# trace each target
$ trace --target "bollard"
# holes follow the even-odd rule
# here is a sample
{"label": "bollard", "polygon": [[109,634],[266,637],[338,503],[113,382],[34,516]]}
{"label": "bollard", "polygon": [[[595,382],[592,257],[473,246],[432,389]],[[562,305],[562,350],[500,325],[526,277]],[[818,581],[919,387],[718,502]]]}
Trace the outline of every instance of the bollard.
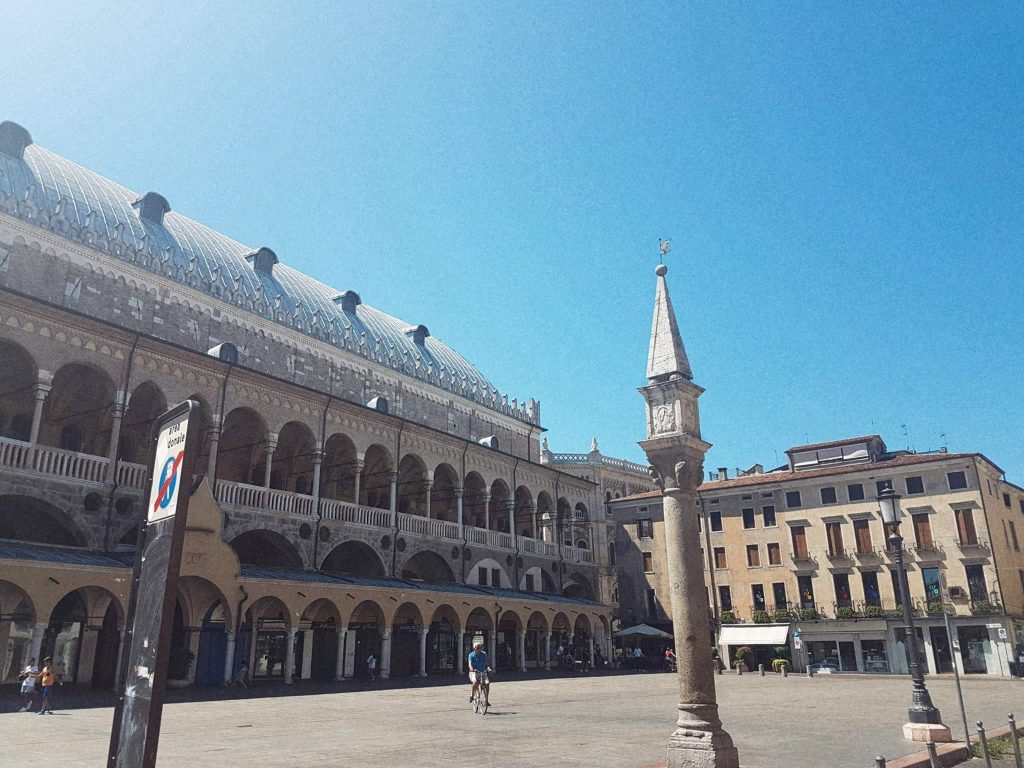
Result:
{"label": "bollard", "polygon": [[813,676],[813,671],[812,669],[809,665],[806,669],[806,674],[807,678],[812,678]]}
{"label": "bollard", "polygon": [[925,743],[928,754],[930,764],[930,768],[940,768],[935,742],[931,741]]}
{"label": "bollard", "polygon": [[986,768],[992,768],[991,758],[989,753],[985,731],[982,721],[977,721],[977,730],[979,739]]}
{"label": "bollard", "polygon": [[758,667],[759,672],[760,676],[764,677],[765,675],[765,669],[763,664],[759,664]]}
{"label": "bollard", "polygon": [[781,667],[782,675],[784,678],[788,677],[788,665],[782,665]]}
{"label": "bollard", "polygon": [[1022,758],[1019,739],[1019,735],[1017,731],[1017,726],[1014,715],[1011,711],[1008,716],[1008,723],[1010,727],[1010,731],[1012,740],[1016,768],[1024,768],[1024,763],[1022,763]]}
{"label": "bollard", "polygon": [[737,675],[742,675],[743,673],[743,665],[741,664],[736,667],[736,671]]}
{"label": "bollard", "polygon": [[886,759],[882,756],[877,756],[875,759],[876,768],[886,768]]}

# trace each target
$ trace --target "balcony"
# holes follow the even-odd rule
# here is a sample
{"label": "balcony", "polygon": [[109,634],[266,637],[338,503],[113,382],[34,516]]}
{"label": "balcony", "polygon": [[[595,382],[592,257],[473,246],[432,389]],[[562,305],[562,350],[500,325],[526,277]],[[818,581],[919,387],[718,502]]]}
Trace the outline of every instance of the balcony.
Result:
{"label": "balcony", "polygon": [[103,457],[39,445],[33,446],[26,442],[0,437],[0,466],[13,469],[88,483],[101,483],[105,481],[109,460]]}
{"label": "balcony", "polygon": [[991,547],[987,541],[975,537],[968,539],[957,539],[956,544],[962,553],[966,556],[979,557],[991,555]]}
{"label": "balcony", "polygon": [[520,551],[545,557],[556,558],[558,553],[556,545],[554,543],[534,538],[519,536],[518,543]]}
{"label": "balcony", "polygon": [[513,540],[512,535],[508,533],[470,526],[465,526],[465,533],[467,542],[486,546],[497,549],[502,549],[513,550]]}
{"label": "balcony", "polygon": [[592,551],[588,549],[583,549],[571,546],[563,545],[561,549],[563,559],[566,560],[579,563],[594,563],[594,556]]}
{"label": "balcony", "polygon": [[398,518],[399,530],[405,532],[432,538],[437,538],[457,541],[461,539],[458,523],[415,515],[399,513]]}
{"label": "balcony", "polygon": [[918,560],[926,562],[944,559],[945,554],[943,546],[936,542],[928,542],[921,545],[916,545],[904,548],[905,551],[915,556]]}
{"label": "balcony", "polygon": [[857,559],[862,563],[870,563],[874,564],[883,561],[886,552],[883,548],[871,548],[863,549],[857,548],[854,553]]}
{"label": "balcony", "polygon": [[116,481],[119,488],[126,488],[141,491],[145,489],[148,468],[144,465],[119,461],[117,467],[117,473]]}
{"label": "balcony", "polygon": [[280,513],[305,516],[314,516],[313,497],[309,495],[261,487],[232,481],[219,480],[216,484],[216,498],[223,506],[236,508],[266,510]]}
{"label": "balcony", "polygon": [[367,528],[386,529],[391,527],[391,514],[390,510],[360,505],[345,501],[330,499],[321,499],[321,513],[324,520],[343,522],[353,526]]}
{"label": "balcony", "polygon": [[853,550],[841,549],[837,549],[828,551],[827,556],[830,561],[854,561],[855,557],[855,553]]}
{"label": "balcony", "polygon": [[818,560],[806,552],[799,553],[795,552],[791,554],[791,560],[795,570],[816,570],[818,566]]}
{"label": "balcony", "polygon": [[1001,615],[1005,612],[1003,607],[998,600],[992,601],[987,600],[975,601],[971,601],[970,606],[970,610],[973,615],[983,616],[988,615]]}

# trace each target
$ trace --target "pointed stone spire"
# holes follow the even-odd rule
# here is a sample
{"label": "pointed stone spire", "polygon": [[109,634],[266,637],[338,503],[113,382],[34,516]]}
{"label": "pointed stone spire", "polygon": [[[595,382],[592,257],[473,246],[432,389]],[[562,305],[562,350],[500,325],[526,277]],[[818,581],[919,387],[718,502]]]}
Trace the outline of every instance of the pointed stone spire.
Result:
{"label": "pointed stone spire", "polygon": [[658,277],[647,367],[647,377],[650,382],[663,381],[675,375],[691,380],[693,376],[685,349],[681,337],[665,279],[668,266],[661,264],[655,269]]}

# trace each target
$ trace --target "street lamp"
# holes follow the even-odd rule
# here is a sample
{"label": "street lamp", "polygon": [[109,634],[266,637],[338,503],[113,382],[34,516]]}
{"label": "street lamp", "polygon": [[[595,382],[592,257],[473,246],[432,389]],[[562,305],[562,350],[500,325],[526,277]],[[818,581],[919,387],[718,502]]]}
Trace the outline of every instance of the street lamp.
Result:
{"label": "street lamp", "polygon": [[[907,633],[906,646],[909,666],[914,688],[912,704],[909,710],[909,723],[904,728],[904,737],[913,738],[907,733],[913,733],[915,725],[942,725],[940,712],[933,704],[924,682],[919,662],[917,644],[917,634],[913,618],[908,580],[903,558],[903,537],[899,534],[901,512],[900,507],[900,497],[889,485],[879,493],[877,500],[884,525],[888,533],[889,548],[897,569],[900,593]],[[929,740],[940,741],[934,735]]]}

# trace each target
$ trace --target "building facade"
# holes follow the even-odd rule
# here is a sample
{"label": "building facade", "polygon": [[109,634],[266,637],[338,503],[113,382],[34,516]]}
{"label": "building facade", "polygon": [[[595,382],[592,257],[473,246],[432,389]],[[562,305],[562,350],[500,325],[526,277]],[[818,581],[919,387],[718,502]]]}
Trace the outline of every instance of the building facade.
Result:
{"label": "building facade", "polygon": [[574,642],[583,654],[610,643],[608,598],[600,574],[606,567],[607,515],[598,484],[540,462],[540,405],[511,399],[423,325],[406,323],[366,304],[354,290],[337,291],[289,267],[271,249],[246,246],[175,212],[156,192],[138,195],[33,143],[26,129],[6,121],[0,129],[0,682],[14,680],[25,656],[53,655],[69,681],[102,687],[114,684],[146,480],[149,426],[168,407],[190,397],[202,406],[201,445],[171,649],[171,674],[187,681],[218,684],[245,664],[255,678],[335,679],[364,674],[367,656],[377,655],[381,676],[460,672],[466,644],[481,637],[492,647],[498,667],[546,667],[552,642]]}
{"label": "building facade", "polygon": [[[701,486],[698,501],[704,547],[702,553],[711,605],[720,623],[719,643],[724,657],[746,644],[768,662],[778,646],[787,645],[796,669],[809,665],[838,671],[906,672],[904,645],[907,639],[894,566],[875,497],[887,484],[902,496],[904,553],[922,656],[930,672],[951,672],[956,662],[961,672],[1005,676],[1016,672],[1024,631],[1024,557],[1020,549],[1024,512],[1024,490],[1004,480],[1002,470],[980,453],[889,451],[879,435],[790,448],[786,466],[766,473],[758,467],[731,479],[723,469]],[[643,620],[663,628],[670,620],[660,497],[655,492],[612,501],[620,599],[616,618],[627,624]],[[952,635],[945,628],[947,613]]]}

